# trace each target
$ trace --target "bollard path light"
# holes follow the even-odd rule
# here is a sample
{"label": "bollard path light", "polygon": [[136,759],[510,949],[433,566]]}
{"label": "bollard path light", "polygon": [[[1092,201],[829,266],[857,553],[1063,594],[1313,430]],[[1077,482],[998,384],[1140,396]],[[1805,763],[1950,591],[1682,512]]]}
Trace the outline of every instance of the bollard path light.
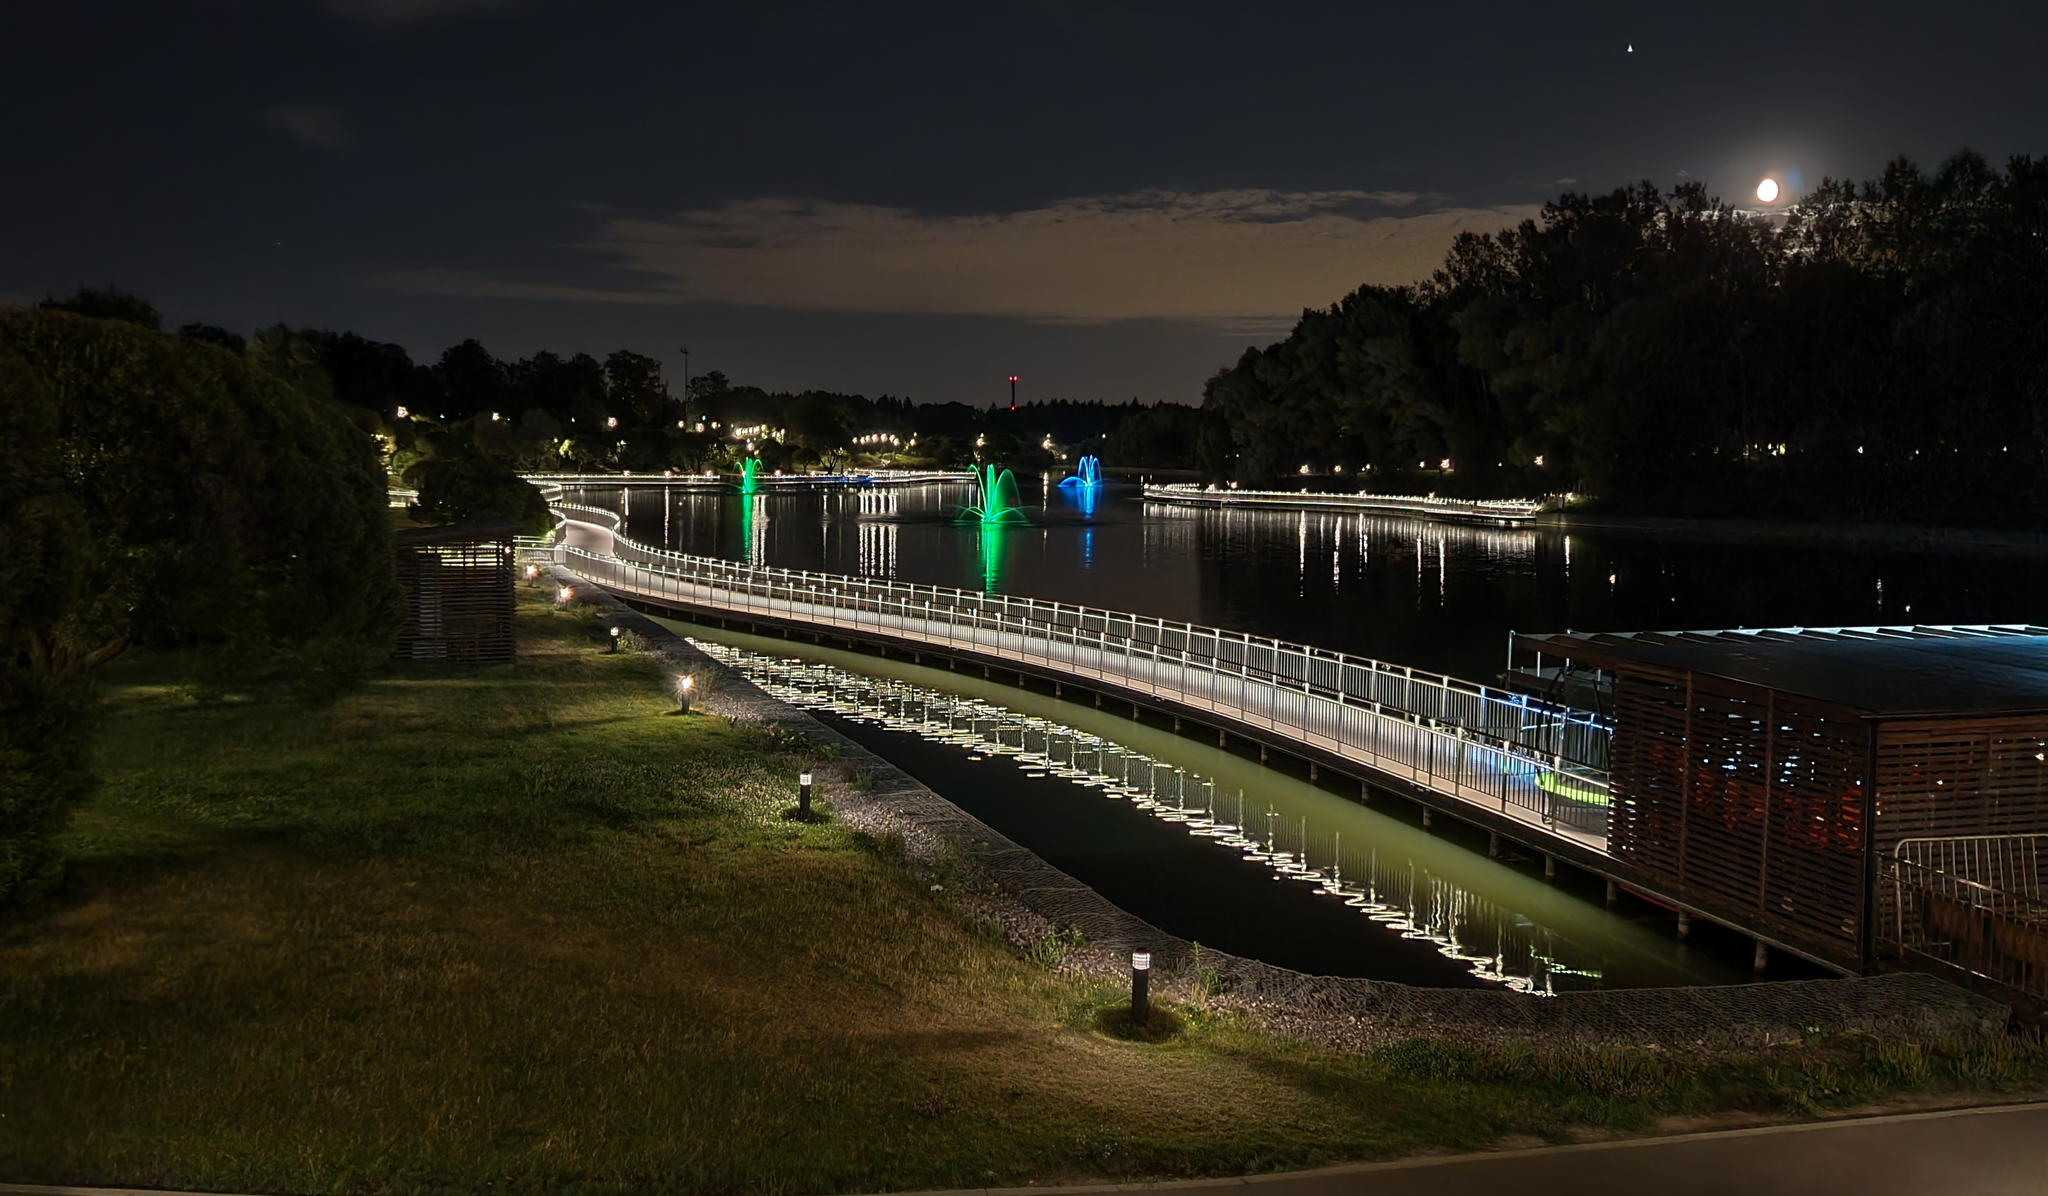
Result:
{"label": "bollard path light", "polygon": [[692,676],[682,675],[677,678],[676,692],[678,703],[678,713],[685,715],[689,713],[690,698],[694,680]]}
{"label": "bollard path light", "polygon": [[538,578],[539,571],[538,566],[533,564],[528,564],[525,568],[525,576],[527,580],[532,581]]}
{"label": "bollard path light", "polygon": [[612,626],[608,632],[610,643],[608,650],[609,653],[617,653],[619,649],[619,642],[621,630],[618,626]]}
{"label": "bollard path light", "polygon": [[562,605],[569,603],[572,597],[572,588],[566,585],[559,588],[558,593],[558,603]]}
{"label": "bollard path light", "polygon": [[1135,1027],[1142,1031],[1149,1020],[1149,973],[1151,966],[1151,955],[1147,952],[1135,952],[1131,958],[1132,977],[1131,1000],[1131,1016]]}
{"label": "bollard path light", "polygon": [[812,773],[806,771],[800,774],[800,789],[799,812],[801,818],[808,819],[811,813]]}

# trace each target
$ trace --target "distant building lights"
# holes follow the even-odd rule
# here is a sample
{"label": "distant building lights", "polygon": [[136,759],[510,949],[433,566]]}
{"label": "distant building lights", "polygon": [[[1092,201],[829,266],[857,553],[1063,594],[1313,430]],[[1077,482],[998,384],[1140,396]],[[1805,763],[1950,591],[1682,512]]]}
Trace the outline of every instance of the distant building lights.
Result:
{"label": "distant building lights", "polygon": [[1299,467],[1298,474],[1305,476],[1310,473],[1310,464],[1304,464]]}
{"label": "distant building lights", "polygon": [[1445,458],[1440,461],[1439,466],[1440,470],[1449,471],[1452,469],[1452,462],[1450,458]]}
{"label": "distant building lights", "polygon": [[497,412],[492,412],[490,416],[491,422],[499,422],[501,419],[501,414]]}
{"label": "distant building lights", "polygon": [[1534,457],[1534,464],[1538,467],[1543,467],[1545,464],[1545,456],[1540,454]]}
{"label": "distant building lights", "polygon": [[606,427],[609,429],[615,429],[618,425],[617,417],[608,417],[606,421]]}
{"label": "distant building lights", "polygon": [[405,406],[400,405],[396,409],[396,418],[404,419],[409,417],[409,409]]}

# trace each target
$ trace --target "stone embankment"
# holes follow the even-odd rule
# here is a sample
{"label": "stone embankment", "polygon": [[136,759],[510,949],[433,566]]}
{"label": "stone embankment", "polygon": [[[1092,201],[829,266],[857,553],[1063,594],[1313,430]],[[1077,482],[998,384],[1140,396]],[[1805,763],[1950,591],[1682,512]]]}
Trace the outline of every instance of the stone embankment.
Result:
{"label": "stone embankment", "polygon": [[601,607],[669,665],[700,678],[700,710],[800,738],[832,766],[820,769],[820,793],[847,824],[881,839],[901,837],[906,865],[924,875],[955,879],[958,899],[967,915],[997,927],[1017,948],[1030,950],[1077,929],[1084,941],[1064,952],[1063,969],[1110,980],[1126,977],[1131,951],[1152,952],[1155,994],[1241,1011],[1269,1030],[1318,1044],[1358,1049],[1407,1038],[1437,1037],[1474,1045],[1619,1046],[1718,1050],[1798,1041],[1808,1034],[1850,1031],[1931,1041],[1995,1031],[2009,1019],[2005,1006],[1923,974],[1675,988],[1604,990],[1544,997],[1499,990],[1432,989],[1364,979],[1311,976],[1192,945],[1127,913],[808,713],[773,697],[668,630],[573,574],[557,571],[558,583],[572,588],[575,601]]}

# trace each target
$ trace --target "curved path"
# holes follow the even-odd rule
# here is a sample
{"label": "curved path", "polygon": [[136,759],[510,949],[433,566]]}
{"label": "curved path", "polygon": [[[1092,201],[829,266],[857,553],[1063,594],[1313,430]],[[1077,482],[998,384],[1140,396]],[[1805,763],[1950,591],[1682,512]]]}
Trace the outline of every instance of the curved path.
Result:
{"label": "curved path", "polygon": [[[1936,1193],[1946,1196],[2035,1196],[2048,1190],[2048,1102],[1853,1119],[1688,1135],[1343,1166],[1313,1171],[1169,1183],[973,1190],[922,1196],[1016,1196],[1078,1196],[1151,1190],[1200,1194],[1246,1188],[1251,1196],[1606,1196],[1620,1193],[1650,1196],[1879,1196]],[[200,1196],[151,1190],[0,1183],[0,1196]]]}
{"label": "curved path", "polygon": [[1252,1196],[1607,1196],[1905,1196],[2037,1196],[2048,1191],[2048,1102],[1787,1125],[1688,1135],[1341,1166],[1314,1171],[1160,1184],[1108,1185],[987,1190],[986,1196],[1041,1193],[1075,1196],[1144,1190],[1202,1193],[1246,1188]]}

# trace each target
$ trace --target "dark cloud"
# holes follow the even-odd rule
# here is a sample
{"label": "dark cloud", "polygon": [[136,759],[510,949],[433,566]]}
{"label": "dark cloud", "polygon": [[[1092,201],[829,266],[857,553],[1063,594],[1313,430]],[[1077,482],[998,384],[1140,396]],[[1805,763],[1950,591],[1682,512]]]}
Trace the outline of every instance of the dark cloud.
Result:
{"label": "dark cloud", "polygon": [[523,4],[527,0],[323,0],[323,7],[336,14],[366,21],[389,24],[401,24],[513,7]]}
{"label": "dark cloud", "polygon": [[871,313],[989,316],[1076,323],[1167,319],[1267,330],[1364,283],[1403,284],[1427,277],[1459,231],[1489,232],[1535,214],[1535,207],[1463,208],[1423,204],[1415,194],[1353,191],[1291,193],[1246,190],[1225,192],[1153,192],[1064,200],[1043,207],[1009,212],[937,216],[891,207],[818,201],[748,200],[658,220],[611,220],[594,246],[636,277],[640,286],[596,288],[478,280],[433,271],[401,275],[393,285],[426,293],[621,303],[726,303],[752,307]]}
{"label": "dark cloud", "polygon": [[1871,177],[1898,153],[1930,165],[1966,144],[1993,156],[2048,150],[2048,73],[2037,69],[2048,17],[2039,0],[1874,0],[1855,6],[1784,0],[1753,20],[1711,22],[1692,9],[1594,2],[1562,15],[1496,0],[1454,6],[1201,0],[1092,0],[1088,3],[695,4],[628,0],[69,0],[0,5],[0,109],[9,113],[8,186],[0,189],[0,295],[33,296],[111,282],[148,295],[176,321],[353,327],[429,355],[469,335],[504,353],[693,344],[696,365],[775,383],[966,395],[1018,368],[1069,393],[1185,398],[1246,343],[1359,285],[1418,277],[1455,231],[1503,226],[1560,192],[1685,179],[1746,203],[1766,173],[1796,192],[1826,176]]}
{"label": "dark cloud", "polygon": [[263,123],[285,132],[305,144],[330,149],[343,147],[349,143],[348,132],[338,111],[330,107],[273,108],[261,114]]}

